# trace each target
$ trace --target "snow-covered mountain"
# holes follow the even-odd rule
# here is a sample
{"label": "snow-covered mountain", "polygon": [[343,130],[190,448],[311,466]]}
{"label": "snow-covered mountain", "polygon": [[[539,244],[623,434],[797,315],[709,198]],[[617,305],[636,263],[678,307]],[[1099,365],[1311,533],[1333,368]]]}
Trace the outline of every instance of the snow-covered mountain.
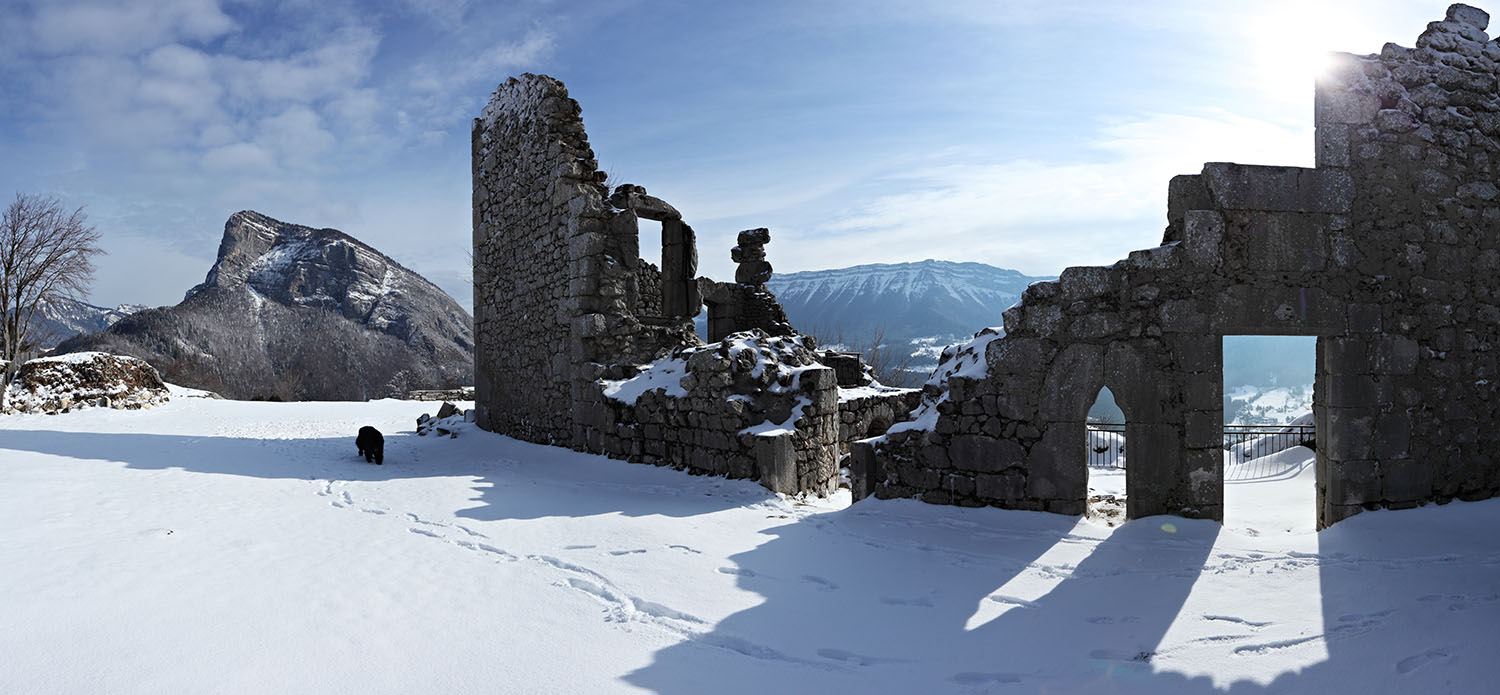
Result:
{"label": "snow-covered mountain", "polygon": [[[964,340],[980,329],[1002,324],[1001,312],[1015,303],[1028,284],[1047,279],[975,262],[928,261],[893,264],[874,264],[776,275],[767,283],[798,330],[817,336],[821,342],[860,351],[881,364],[875,365],[885,380],[901,384],[904,380],[889,373],[892,367],[907,361],[912,372],[904,381],[917,384],[935,367],[943,346]],[[872,351],[877,336],[884,347]]]}
{"label": "snow-covered mountain", "polygon": [[894,264],[874,264],[776,275],[767,283],[795,325],[805,332],[835,327],[849,336],[865,336],[883,328],[887,338],[913,338],[942,335],[967,336],[982,328],[1001,324],[1001,312],[1017,301],[1022,291],[1031,283],[1052,278],[1027,276],[1015,271],[979,263],[927,260],[919,262]]}
{"label": "snow-covered mountain", "polygon": [[104,329],[126,316],[146,308],[146,305],[123,304],[113,308],[102,307],[71,299],[64,299],[54,302],[44,303],[34,321],[30,336],[33,342],[42,349],[50,349],[63,341],[76,335],[96,332]]}
{"label": "snow-covered mountain", "polygon": [[338,230],[313,228],[282,222],[250,210],[233,214],[226,223],[217,258],[203,283],[192,288],[179,305],[141,311],[118,321],[100,333],[76,337],[59,346],[59,352],[101,350],[140,357],[152,363],[171,382],[216,391],[232,398],[275,397],[286,399],[360,399],[400,395],[411,389],[455,387],[472,383],[472,319],[452,298],[428,281],[365,244]]}

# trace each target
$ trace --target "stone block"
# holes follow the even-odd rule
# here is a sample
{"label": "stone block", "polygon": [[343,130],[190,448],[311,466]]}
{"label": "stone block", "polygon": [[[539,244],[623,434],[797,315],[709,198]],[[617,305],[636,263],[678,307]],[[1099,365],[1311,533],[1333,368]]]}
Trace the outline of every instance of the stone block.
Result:
{"label": "stone block", "polygon": [[1040,414],[1043,419],[1055,421],[1082,421],[1095,400],[1104,382],[1103,369],[1103,347],[1096,345],[1076,343],[1062,350],[1048,367],[1041,392]]}
{"label": "stone block", "polygon": [[1377,304],[1354,304],[1349,306],[1349,331],[1356,333],[1379,333],[1383,329],[1381,320],[1382,310],[1381,306]]}
{"label": "stone block", "polygon": [[1189,448],[1219,447],[1223,443],[1222,431],[1223,414],[1221,409],[1213,411],[1191,411],[1185,414],[1185,446]]}
{"label": "stone block", "polygon": [[1376,420],[1374,450],[1374,457],[1384,464],[1389,461],[1408,458],[1410,454],[1411,415],[1405,410],[1381,415]]}
{"label": "stone block", "polygon": [[1350,212],[1354,192],[1352,179],[1345,170],[1245,165],[1230,163],[1209,163],[1204,165],[1203,176],[1219,207],[1225,210],[1251,210],[1314,213],[1345,214]]}
{"label": "stone block", "polygon": [[1011,374],[1035,374],[1041,370],[1047,357],[1047,349],[1042,340],[1034,338],[1025,338],[1006,335],[1005,337],[992,341],[987,345],[985,359],[990,375]]}
{"label": "stone block", "polygon": [[1314,97],[1314,123],[1319,127],[1329,124],[1370,124],[1383,106],[1378,96],[1354,91],[1320,81]]}
{"label": "stone block", "polygon": [[1407,375],[1415,373],[1420,349],[1416,341],[1404,336],[1387,335],[1382,337],[1375,345],[1374,369],[1378,374]]}
{"label": "stone block", "polygon": [[1222,243],[1225,231],[1223,216],[1213,210],[1192,210],[1185,213],[1185,221],[1183,245],[1190,261],[1195,265],[1207,268],[1217,267],[1222,261]]}
{"label": "stone block", "polygon": [[1186,215],[1192,210],[1209,211],[1214,209],[1213,200],[1200,175],[1178,175],[1171,178],[1168,185],[1167,210],[1169,230],[1168,235],[1163,239],[1163,244],[1185,239],[1175,238],[1171,230],[1176,230],[1180,233],[1185,232]]}
{"label": "stone block", "polygon": [[1301,272],[1320,271],[1326,267],[1329,253],[1326,244],[1328,233],[1326,216],[1321,215],[1290,213],[1261,213],[1250,216],[1250,222],[1245,229],[1247,254],[1245,260],[1250,270],[1273,272]]}
{"label": "stone block", "polygon": [[850,454],[848,466],[852,501],[858,501],[871,495],[878,481],[877,476],[878,466],[877,457],[881,455],[870,441],[855,441],[850,446]]}
{"label": "stone block", "polygon": [[975,494],[986,501],[995,501],[1004,502],[1018,500],[1025,497],[1025,477],[1017,471],[998,474],[981,474],[974,476]]}
{"label": "stone block", "polygon": [[800,492],[797,483],[796,453],[790,433],[772,436],[757,436],[753,448],[758,482],[772,491],[787,494],[796,494]]}
{"label": "stone block", "polygon": [[1455,3],[1449,6],[1445,16],[1448,21],[1458,22],[1469,26],[1480,31],[1486,31],[1490,17],[1488,13],[1478,8],[1464,4]]}
{"label": "stone block", "polygon": [[1324,451],[1333,459],[1341,461],[1370,460],[1374,455],[1374,418],[1367,408],[1340,408],[1330,407],[1326,409],[1328,419],[1326,431],[1318,431],[1320,451]]}
{"label": "stone block", "polygon": [[1108,267],[1088,266],[1066,267],[1060,275],[1061,298],[1066,302],[1070,302],[1097,297],[1114,292],[1117,288],[1118,278],[1118,271]]}
{"label": "stone block", "polygon": [[1331,123],[1322,123],[1317,126],[1315,135],[1316,165],[1320,167],[1347,167],[1350,163],[1349,127],[1343,124]]}
{"label": "stone block", "polygon": [[1006,469],[1023,465],[1026,459],[1026,452],[1017,442],[1005,439],[998,439],[982,435],[958,435],[953,437],[948,448],[948,457],[953,467],[959,470],[987,473],[999,472]]}
{"label": "stone block", "polygon": [[1083,499],[1087,493],[1086,432],[1083,422],[1061,423],[1054,422],[1048,426],[1041,440],[1032,446],[1027,458],[1027,496],[1034,499]]}

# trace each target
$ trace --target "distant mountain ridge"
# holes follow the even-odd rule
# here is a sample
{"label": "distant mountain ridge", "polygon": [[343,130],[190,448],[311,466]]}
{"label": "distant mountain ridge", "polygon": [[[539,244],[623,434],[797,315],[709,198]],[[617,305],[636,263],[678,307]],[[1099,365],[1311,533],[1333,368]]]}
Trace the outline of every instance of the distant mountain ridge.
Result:
{"label": "distant mountain ridge", "polygon": [[67,339],[80,334],[91,333],[103,330],[122,318],[148,307],[144,305],[124,304],[114,308],[103,307],[72,299],[63,299],[58,301],[44,304],[32,322],[31,339],[40,349],[50,349]]}
{"label": "distant mountain ridge", "polygon": [[1018,300],[1022,291],[1033,282],[1054,279],[1046,276],[1028,276],[1019,272],[975,262],[927,261],[891,264],[871,264],[835,269],[776,274],[767,284],[799,330],[814,333],[834,326],[846,336],[859,341],[882,330],[887,340],[908,340],[935,336],[964,338],[987,326],[1001,325],[1003,311]]}
{"label": "distant mountain ridge", "polygon": [[170,382],[217,391],[231,398],[276,397],[287,399],[352,400],[401,395],[412,389],[456,387],[473,383],[473,320],[452,298],[430,282],[371,247],[338,230],[314,228],[283,222],[253,211],[241,211],[227,219],[217,258],[203,282],[189,290],[177,306],[143,310],[119,320],[101,332],[72,338],[58,347],[59,352],[100,350],[141,357],[156,366]]}

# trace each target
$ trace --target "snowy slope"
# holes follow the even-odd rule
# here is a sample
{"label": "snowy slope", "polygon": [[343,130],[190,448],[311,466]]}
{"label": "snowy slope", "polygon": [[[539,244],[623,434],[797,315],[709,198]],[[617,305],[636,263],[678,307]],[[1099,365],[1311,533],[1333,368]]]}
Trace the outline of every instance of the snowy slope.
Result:
{"label": "snowy slope", "polygon": [[[464,430],[457,439],[412,436],[415,418],[436,404],[404,402],[270,404],[178,398],[155,410],[0,417],[0,680],[6,693],[280,692],[285,693],[1035,693],[1488,692],[1500,671],[1493,652],[1500,593],[1500,500],[1362,515],[1312,534],[1310,465],[1277,480],[1229,486],[1227,525],[1156,516],[1112,529],[1088,520],[1038,513],[932,506],[910,501],[796,500],[778,497],[749,482],[692,476]],[[386,432],[386,465],[368,465],[356,457],[353,434],[366,423]]]}

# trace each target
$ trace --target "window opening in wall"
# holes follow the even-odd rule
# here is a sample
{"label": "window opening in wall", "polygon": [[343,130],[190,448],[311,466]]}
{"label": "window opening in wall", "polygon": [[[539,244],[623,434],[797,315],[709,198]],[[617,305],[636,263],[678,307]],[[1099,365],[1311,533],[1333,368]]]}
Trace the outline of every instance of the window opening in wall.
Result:
{"label": "window opening in wall", "polygon": [[1088,473],[1088,516],[1102,520],[1112,526],[1125,520],[1126,478],[1125,423],[1124,416],[1108,388],[1101,388],[1087,415],[1086,438],[1086,457]]}
{"label": "window opening in wall", "polygon": [[1225,525],[1257,534],[1314,531],[1316,522],[1315,435],[1312,410],[1314,385],[1316,338],[1304,336],[1226,336],[1223,340],[1223,426]]}
{"label": "window opening in wall", "polygon": [[664,318],[662,301],[663,235],[663,224],[659,221],[642,218],[637,221],[639,253],[641,257],[637,278],[639,296],[636,311],[637,317],[650,318]]}

